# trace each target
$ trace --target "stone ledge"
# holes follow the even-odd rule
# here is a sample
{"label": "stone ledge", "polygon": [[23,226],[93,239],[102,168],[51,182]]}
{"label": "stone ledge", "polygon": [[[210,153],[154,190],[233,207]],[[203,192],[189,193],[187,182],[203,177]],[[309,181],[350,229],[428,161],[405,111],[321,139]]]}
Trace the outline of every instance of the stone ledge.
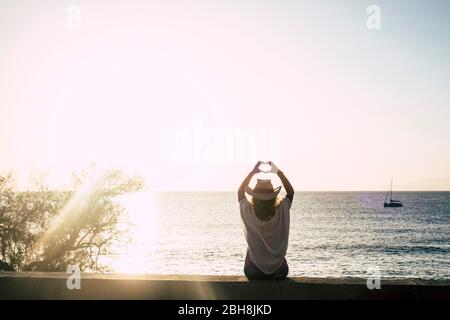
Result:
{"label": "stone ledge", "polygon": [[381,290],[369,290],[366,285],[366,280],[358,278],[318,278],[294,277],[279,281],[248,281],[245,277],[237,276],[176,275],[135,275],[113,274],[94,274],[82,273],[81,290],[68,290],[65,282],[69,274],[63,273],[13,272],[0,272],[0,299],[188,299],[296,299],[443,299],[450,300],[450,280],[394,279],[381,279]]}

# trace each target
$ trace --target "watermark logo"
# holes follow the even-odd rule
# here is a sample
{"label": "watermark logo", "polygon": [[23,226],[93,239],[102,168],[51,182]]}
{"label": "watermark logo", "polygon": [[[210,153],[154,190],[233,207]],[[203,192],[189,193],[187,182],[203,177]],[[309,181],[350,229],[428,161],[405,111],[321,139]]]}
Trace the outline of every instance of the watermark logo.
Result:
{"label": "watermark logo", "polygon": [[67,287],[70,291],[75,289],[80,290],[81,288],[81,273],[80,269],[78,265],[69,265],[66,272],[71,274],[67,279],[66,283]]}
{"label": "watermark logo", "polygon": [[375,266],[367,268],[367,272],[368,276],[369,276],[366,282],[367,288],[370,290],[377,289],[381,289],[381,273],[379,267]]}
{"label": "watermark logo", "polygon": [[66,8],[67,19],[66,17],[66,27],[70,30],[76,30],[81,28],[81,10],[80,6],[76,5],[71,5]]}
{"label": "watermark logo", "polygon": [[367,7],[366,12],[369,16],[367,18],[366,25],[369,30],[380,30],[381,28],[381,10],[379,6],[375,5],[371,5]]}
{"label": "watermark logo", "polygon": [[261,159],[270,159],[275,162],[279,162],[279,155],[280,133],[278,129],[265,128],[253,129],[243,129],[209,128],[205,127],[200,123],[195,123],[192,128],[188,128],[176,130],[172,133],[171,150],[171,159],[172,163],[182,165],[222,165],[245,164]]}

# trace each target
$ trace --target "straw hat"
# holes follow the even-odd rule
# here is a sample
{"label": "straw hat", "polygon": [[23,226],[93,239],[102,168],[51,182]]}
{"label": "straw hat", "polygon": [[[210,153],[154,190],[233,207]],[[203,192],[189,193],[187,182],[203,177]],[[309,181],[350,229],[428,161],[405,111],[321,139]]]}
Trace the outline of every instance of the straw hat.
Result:
{"label": "straw hat", "polygon": [[278,187],[274,189],[272,183],[270,179],[257,179],[257,182],[253,190],[248,185],[245,189],[246,192],[253,197],[260,200],[271,200],[277,197],[277,196],[281,189],[281,186]]}

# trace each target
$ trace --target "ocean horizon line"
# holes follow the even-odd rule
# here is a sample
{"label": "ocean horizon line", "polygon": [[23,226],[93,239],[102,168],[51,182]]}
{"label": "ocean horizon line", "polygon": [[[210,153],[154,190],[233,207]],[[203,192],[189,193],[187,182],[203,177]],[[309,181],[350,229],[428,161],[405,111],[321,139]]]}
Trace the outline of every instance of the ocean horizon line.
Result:
{"label": "ocean horizon line", "polygon": [[[350,193],[371,192],[387,192],[387,190],[295,190],[296,193]],[[182,193],[186,193],[190,192],[195,193],[227,193],[238,192],[235,190],[147,190],[151,192],[162,193],[174,193],[178,192]],[[438,192],[450,192],[450,189],[443,190],[395,190],[394,193],[421,192],[427,193]]]}
{"label": "ocean horizon line", "polygon": [[[163,193],[231,193],[238,192],[235,190],[169,190],[163,189],[159,190],[153,189],[145,189],[137,192]],[[295,190],[295,193],[386,193],[388,190],[317,190],[311,189],[313,190]],[[446,189],[442,190],[395,190],[394,193],[431,193],[450,192],[450,189]],[[63,188],[56,188],[54,189],[48,189],[47,192],[71,192],[76,191],[75,189]],[[22,192],[42,192],[42,190],[26,189],[21,188],[17,191]],[[282,189],[281,193],[285,192]]]}

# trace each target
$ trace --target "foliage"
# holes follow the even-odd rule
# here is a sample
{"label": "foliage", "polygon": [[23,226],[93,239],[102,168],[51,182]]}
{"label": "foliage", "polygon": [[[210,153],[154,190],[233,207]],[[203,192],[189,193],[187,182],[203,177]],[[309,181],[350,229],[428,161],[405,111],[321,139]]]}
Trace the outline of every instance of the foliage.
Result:
{"label": "foliage", "polygon": [[111,170],[96,178],[90,169],[78,174],[73,174],[73,184],[70,191],[55,191],[49,190],[44,176],[37,180],[33,189],[29,191],[18,191],[14,183],[14,179],[11,173],[0,175],[0,269],[22,271],[66,271],[68,265],[77,265],[83,270],[102,271],[107,269],[100,263],[99,258],[110,253],[114,247],[126,241],[126,231],[120,225],[125,209],[116,201],[117,197],[127,193],[139,191],[143,186],[143,180],[138,177],[131,177],[118,170]]}

